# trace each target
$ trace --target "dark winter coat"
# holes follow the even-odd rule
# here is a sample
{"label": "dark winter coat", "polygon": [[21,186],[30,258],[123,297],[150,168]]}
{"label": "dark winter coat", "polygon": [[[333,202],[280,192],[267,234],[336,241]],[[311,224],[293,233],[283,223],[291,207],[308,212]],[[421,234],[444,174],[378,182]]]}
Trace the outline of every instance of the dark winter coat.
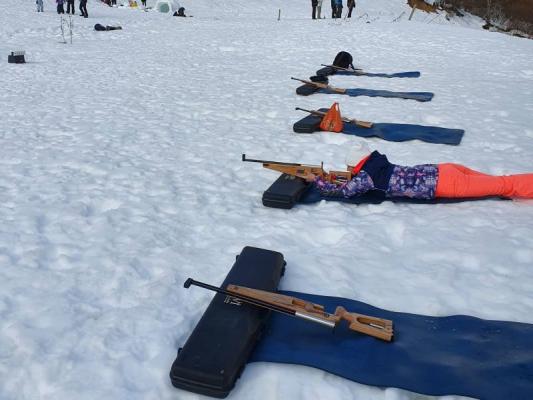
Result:
{"label": "dark winter coat", "polygon": [[393,172],[395,165],[389,162],[385,155],[381,154],[377,151],[373,151],[367,161],[363,164],[362,170],[364,170],[369,174],[372,179],[376,188],[383,190],[387,190],[391,176]]}

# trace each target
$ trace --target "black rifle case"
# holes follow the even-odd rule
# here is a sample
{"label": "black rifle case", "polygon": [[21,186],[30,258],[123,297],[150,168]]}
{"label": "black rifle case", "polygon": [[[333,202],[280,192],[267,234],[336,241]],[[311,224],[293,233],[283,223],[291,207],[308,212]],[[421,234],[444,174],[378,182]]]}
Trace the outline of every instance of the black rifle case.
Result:
{"label": "black rifle case", "polygon": [[274,208],[291,209],[298,201],[309,185],[304,179],[286,174],[282,174],[263,194],[262,199],[263,206]]}
{"label": "black rifle case", "polygon": [[[220,398],[226,397],[231,391],[245,366],[248,359],[266,324],[270,311],[244,303],[237,303],[224,295],[217,293],[183,347],[179,350],[170,372],[170,378],[173,385],[178,388],[205,395]],[[269,291],[276,291],[286,265],[282,253],[253,247],[245,247],[237,258],[231,270],[220,287],[225,288],[229,283]],[[188,290],[200,290],[198,287]]]}

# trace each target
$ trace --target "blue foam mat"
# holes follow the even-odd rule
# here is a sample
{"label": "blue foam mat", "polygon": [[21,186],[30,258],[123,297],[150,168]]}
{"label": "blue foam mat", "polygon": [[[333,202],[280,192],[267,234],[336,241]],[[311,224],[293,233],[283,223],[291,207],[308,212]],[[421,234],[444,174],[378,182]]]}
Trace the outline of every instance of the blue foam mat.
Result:
{"label": "blue foam mat", "polygon": [[384,90],[375,90],[369,89],[355,88],[353,89],[346,89],[346,93],[339,93],[332,91],[328,89],[321,89],[317,90],[318,93],[335,94],[344,94],[353,97],[363,96],[372,97],[397,98],[414,100],[422,102],[427,102],[432,100],[434,94],[430,92],[395,92]]}
{"label": "blue foam mat", "polygon": [[371,137],[376,136],[389,141],[401,142],[416,139],[426,142],[431,143],[454,145],[459,145],[464,134],[464,130],[460,129],[453,129],[438,127],[409,124],[374,123],[371,128],[363,128],[351,123],[345,123],[341,133],[363,137]]}
{"label": "blue foam mat", "polygon": [[304,365],[317,368],[359,383],[382,387],[394,387],[428,395],[461,395],[487,400],[533,400],[533,325],[523,323],[485,320],[463,315],[435,317],[387,311],[353,300],[291,292],[279,292],[325,306],[326,311],[333,312],[338,304],[350,311],[393,320],[395,334],[394,341],[389,343],[348,330],[344,324],[333,332],[325,327],[295,318],[273,313],[268,329],[254,351],[249,362],[263,361]]}
{"label": "blue foam mat", "polygon": [[365,204],[380,204],[386,201],[390,201],[396,203],[425,204],[435,204],[458,203],[469,201],[500,200],[511,201],[511,199],[493,196],[470,198],[437,198],[429,200],[404,197],[386,197],[385,192],[378,190],[372,190],[361,195],[349,198],[328,196],[323,196],[315,185],[309,184],[305,191],[298,200],[298,203],[303,204],[311,204],[319,202],[323,200],[328,201],[333,201],[358,205]]}
{"label": "blue foam mat", "polygon": [[343,75],[354,76],[380,77],[385,78],[417,78],[421,76],[421,73],[418,71],[413,71],[394,73],[372,73],[360,70],[348,71],[338,70],[330,66],[331,67],[326,66],[316,71],[316,75],[321,76]]}
{"label": "blue foam mat", "polygon": [[[454,129],[431,126],[427,126],[411,124],[381,123],[373,123],[372,128],[366,128],[360,127],[352,123],[344,123],[342,133],[362,137],[378,137],[388,141],[399,142],[414,140],[420,140],[429,143],[453,145],[459,145],[465,132],[463,129]],[[320,131],[318,127],[322,118],[311,114],[294,123],[294,130],[298,133],[298,126],[316,126],[317,131]],[[327,112],[328,108],[320,108],[318,111]]]}
{"label": "blue foam mat", "polygon": [[[369,89],[355,88],[353,89],[347,89],[345,94],[351,97],[365,96],[370,97],[375,97],[396,98],[416,100],[416,101],[425,102],[431,101],[434,95],[433,93],[429,92],[395,92],[384,90],[375,90]],[[328,90],[321,89],[320,92],[335,93]]]}
{"label": "blue foam mat", "polygon": [[347,71],[343,71],[341,70],[334,73],[334,75],[340,75],[363,76],[371,77],[394,78],[417,78],[421,76],[420,72],[416,71],[403,72],[397,73],[377,73],[361,72],[353,71],[355,72]]}

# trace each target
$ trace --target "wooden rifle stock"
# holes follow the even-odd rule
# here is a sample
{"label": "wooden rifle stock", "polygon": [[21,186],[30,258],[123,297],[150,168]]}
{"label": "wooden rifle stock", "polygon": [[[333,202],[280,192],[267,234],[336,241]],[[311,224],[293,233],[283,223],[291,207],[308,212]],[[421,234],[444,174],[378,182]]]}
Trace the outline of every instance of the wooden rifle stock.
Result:
{"label": "wooden rifle stock", "polygon": [[[360,127],[367,128],[372,128],[373,124],[372,122],[346,118],[347,117],[342,117],[342,121],[348,123],[352,123]],[[315,110],[309,110],[298,107],[294,109],[302,111],[307,112],[313,115],[324,117],[326,113],[321,111]]]}
{"label": "wooden rifle stock", "polygon": [[290,163],[273,161],[248,159],[244,153],[242,156],[242,161],[262,163],[263,167],[269,169],[305,179],[311,174],[322,177],[324,179],[330,182],[337,183],[343,183],[352,179],[352,175],[351,170],[347,169],[347,171],[334,171],[326,172],[323,168],[323,163],[320,165],[308,165],[296,163]]}
{"label": "wooden rifle stock", "polygon": [[297,78],[291,77],[292,80],[300,81],[300,82],[320,88],[329,90],[330,91],[341,94],[345,94],[346,93],[346,89],[338,88],[333,87],[323,83],[315,82],[301,79]]}
{"label": "wooden rifle stock", "polygon": [[200,282],[188,278],[184,284],[185,289],[193,285],[197,286],[223,294],[232,298],[241,300],[246,303],[288,315],[297,317],[326,326],[330,328],[334,328],[343,320],[348,321],[350,330],[362,333],[386,341],[391,341],[393,337],[393,321],[346,311],[341,305],[337,307],[333,315],[325,311],[322,305],[316,304],[297,298],[280,294],[231,284],[225,289],[220,288]]}
{"label": "wooden rifle stock", "polygon": [[300,177],[305,179],[309,173],[323,177],[327,175],[323,168],[323,165],[318,166],[312,165],[307,165],[296,163],[291,163],[272,161],[262,160],[248,159],[244,153],[242,156],[242,161],[247,162],[255,162],[262,163],[264,168],[271,169],[283,173],[294,176]]}

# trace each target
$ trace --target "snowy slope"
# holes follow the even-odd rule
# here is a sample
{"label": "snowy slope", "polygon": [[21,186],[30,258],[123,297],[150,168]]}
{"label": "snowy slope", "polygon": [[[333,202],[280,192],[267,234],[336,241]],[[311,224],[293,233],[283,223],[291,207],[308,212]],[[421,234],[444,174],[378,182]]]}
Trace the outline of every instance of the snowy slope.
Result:
{"label": "snowy slope", "polygon": [[[188,276],[216,284],[221,282],[242,247],[249,245],[281,251],[289,263],[281,288],[358,299],[386,309],[433,315],[467,314],[485,318],[533,323],[533,203],[494,201],[438,205],[387,204],[362,206],[322,203],[286,211],[263,208],[260,198],[277,174],[240,161],[241,152],[253,157],[326,164],[327,168],[342,168],[346,153],[357,138],[334,134],[293,135],[292,124],[301,116],[293,107],[321,107],[339,99],[343,113],[368,121],[416,123],[465,128],[467,134],[459,147],[367,140],[371,146],[389,155],[391,161],[407,165],[425,162],[459,162],[494,174],[533,171],[533,42],[438,21],[429,24],[422,12],[414,15],[418,21],[390,23],[407,7],[400,1],[359,0],[356,14],[379,18],[373,21],[310,21],[309,1],[253,0],[220,1],[181,0],[195,18],[177,19],[153,12],[107,7],[89,0],[89,19],[75,18],[73,45],[60,43],[59,20],[48,0],[44,14],[36,14],[32,0],[1,0],[0,25],[0,259],[0,399],[196,399],[201,397],[172,388],[167,375],[178,347],[184,343],[213,294],[199,289],[183,290],[182,283]],[[398,390],[366,387],[305,367],[260,364],[248,366],[230,399],[340,398],[345,399],[419,399],[424,397]],[[374,72],[422,71],[421,79],[398,80],[334,77],[335,86],[435,92],[434,101],[425,104],[403,100],[314,95],[308,98],[296,97],[290,76],[307,77],[341,50],[351,51],[358,66]],[[9,50],[27,50],[28,65],[12,65],[5,62]],[[123,31],[101,33],[92,31],[95,23],[123,25]],[[282,4],[282,21],[275,20]]]}

